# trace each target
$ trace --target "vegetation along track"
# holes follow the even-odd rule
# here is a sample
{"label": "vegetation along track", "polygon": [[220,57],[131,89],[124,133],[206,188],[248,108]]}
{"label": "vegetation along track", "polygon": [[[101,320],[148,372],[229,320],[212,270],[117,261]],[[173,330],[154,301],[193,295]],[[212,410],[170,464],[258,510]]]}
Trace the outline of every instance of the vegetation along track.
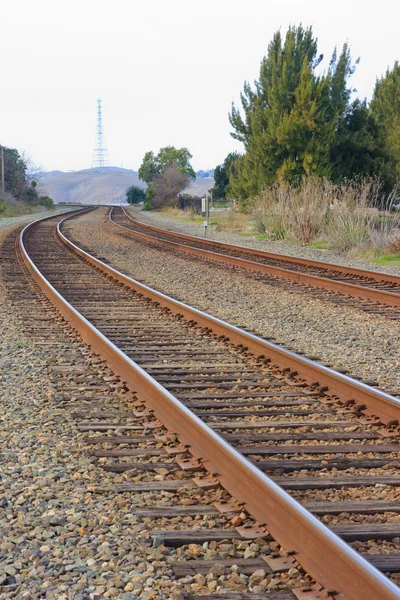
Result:
{"label": "vegetation along track", "polygon": [[363,310],[384,315],[396,320],[400,319],[400,276],[319,262],[313,260],[281,255],[204,239],[169,231],[142,223],[132,217],[121,207],[115,207],[110,210],[110,220],[138,237],[161,244],[171,249],[189,253],[195,256],[251,271],[268,278],[268,283],[290,280],[292,284],[304,286],[309,294],[310,288],[314,288],[325,297],[334,299],[335,303],[345,303],[354,304],[355,298]]}
{"label": "vegetation along track", "polygon": [[[20,249],[30,273],[67,320],[106,361],[129,389],[135,390],[146,408],[134,411],[134,419],[125,424],[122,417],[93,412],[88,431],[104,431],[104,443],[112,444],[112,449],[94,451],[96,456],[116,459],[111,468],[121,472],[132,468],[131,458],[159,456],[161,451],[145,444],[143,451],[135,433],[150,430],[155,441],[162,424],[181,442],[167,447],[165,457],[177,456],[179,467],[188,475],[184,482],[171,479],[154,484],[169,489],[197,486],[207,489],[221,484],[236,500],[212,508],[234,516],[221,531],[211,531],[207,539],[253,537],[266,540],[270,534],[287,550],[287,556],[267,556],[268,569],[290,569],[295,559],[326,589],[298,591],[298,598],[335,596],[346,598],[400,598],[398,589],[372,565],[399,582],[400,566],[400,534],[398,496],[400,484],[397,467],[400,405],[399,400],[296,355],[158,293],[122,275],[74,246],[60,232],[53,234],[60,217],[43,220],[24,229]],[[188,544],[203,541],[204,532],[172,528],[151,532],[165,544]],[[208,477],[192,477],[203,469],[209,472]],[[121,492],[130,490],[129,485],[121,487]],[[353,550],[363,553],[368,562]]]}

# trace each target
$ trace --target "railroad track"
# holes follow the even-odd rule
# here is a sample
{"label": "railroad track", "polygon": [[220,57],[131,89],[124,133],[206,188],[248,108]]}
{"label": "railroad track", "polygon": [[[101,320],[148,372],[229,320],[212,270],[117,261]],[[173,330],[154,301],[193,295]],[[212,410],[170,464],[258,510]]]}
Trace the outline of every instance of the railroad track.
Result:
{"label": "railroad track", "polygon": [[400,319],[400,276],[335,265],[301,258],[286,256],[199,238],[167,230],[144,224],[133,218],[121,207],[112,207],[108,218],[128,232],[144,240],[156,242],[176,251],[189,253],[200,258],[247,270],[267,278],[270,284],[288,279],[292,285],[302,286],[309,294],[310,287],[316,289],[323,297],[332,298],[337,303],[354,304],[356,297],[358,306],[370,313],[382,314],[396,320]]}
{"label": "railroad track", "polygon": [[[104,467],[118,474],[140,468],[148,473],[161,457],[166,479],[119,486],[121,494],[146,489],[174,492],[182,489],[213,490],[222,485],[233,499],[190,509],[199,516],[210,509],[220,527],[207,532],[172,525],[151,529],[152,536],[166,545],[185,546],[199,542],[256,539],[264,550],[271,534],[283,547],[275,554],[263,553],[267,572],[289,572],[299,563],[323,588],[296,590],[297,598],[400,598],[398,587],[388,580],[400,581],[400,533],[398,496],[400,481],[398,472],[399,400],[236,328],[175,301],[119,273],[73,245],[56,228],[59,216],[30,225],[22,232],[20,251],[28,271],[69,323],[95,351],[103,357],[122,382],[118,385],[136,392],[139,399],[124,417],[115,397],[109,411],[93,395],[77,407],[77,417],[88,421],[80,426],[89,433],[93,456],[111,462]],[[151,518],[186,515],[178,504],[172,510],[164,505],[148,511]],[[201,570],[199,562],[186,561],[180,572]],[[359,549],[366,558],[361,558],[351,547]],[[174,474],[178,465],[180,478]]]}

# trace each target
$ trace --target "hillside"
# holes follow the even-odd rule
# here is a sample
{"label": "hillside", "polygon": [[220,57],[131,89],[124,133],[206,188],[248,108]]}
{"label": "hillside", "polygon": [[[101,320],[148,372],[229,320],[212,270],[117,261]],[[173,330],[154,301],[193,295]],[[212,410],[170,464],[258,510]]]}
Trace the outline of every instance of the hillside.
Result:
{"label": "hillside", "polygon": [[[145,190],[146,184],[139,180],[137,172],[116,167],[108,167],[100,171],[93,171],[89,169],[80,171],[66,172],[59,171],[41,172],[37,178],[41,193],[50,196],[56,203],[65,202],[78,202],[88,204],[119,204],[125,202],[126,189],[133,184]],[[214,178],[198,178],[184,191],[192,195],[201,196],[214,185]]]}
{"label": "hillside", "polygon": [[56,171],[41,173],[38,179],[38,183],[42,192],[50,196],[56,203],[63,202],[79,202],[87,204],[117,204],[124,202],[126,191],[129,186],[134,185],[145,189],[146,185],[139,180],[137,173],[131,170],[110,167],[100,171],[85,170],[73,172],[66,172]]}

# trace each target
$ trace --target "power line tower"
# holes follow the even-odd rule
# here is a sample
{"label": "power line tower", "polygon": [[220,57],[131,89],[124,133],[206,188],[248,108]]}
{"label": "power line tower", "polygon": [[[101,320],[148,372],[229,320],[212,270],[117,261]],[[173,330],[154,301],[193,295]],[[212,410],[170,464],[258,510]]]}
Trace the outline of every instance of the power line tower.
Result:
{"label": "power line tower", "polygon": [[108,150],[107,150],[105,138],[103,130],[102,115],[102,105],[101,100],[102,99],[98,98],[97,103],[97,128],[93,152],[92,163],[92,169],[101,169],[108,166]]}

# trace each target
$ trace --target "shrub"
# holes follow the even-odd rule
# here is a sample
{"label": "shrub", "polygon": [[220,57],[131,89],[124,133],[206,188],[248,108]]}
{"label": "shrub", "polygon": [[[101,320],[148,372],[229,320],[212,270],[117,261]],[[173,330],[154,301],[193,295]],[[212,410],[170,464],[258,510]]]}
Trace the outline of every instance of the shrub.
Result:
{"label": "shrub", "polygon": [[6,207],[5,202],[3,198],[0,198],[0,214],[4,212],[6,209]]}
{"label": "shrub", "polygon": [[150,199],[146,199],[146,200],[143,205],[143,209],[144,211],[148,211],[152,210],[152,205]]}
{"label": "shrub", "polygon": [[145,202],[146,198],[146,194],[145,190],[142,189],[137,186],[132,185],[127,189],[126,194],[126,199],[129,204],[137,204],[143,202]]}
{"label": "shrub", "polygon": [[46,207],[48,209],[50,209],[54,208],[54,203],[52,199],[50,197],[46,196],[40,196],[39,199],[39,204]]}

